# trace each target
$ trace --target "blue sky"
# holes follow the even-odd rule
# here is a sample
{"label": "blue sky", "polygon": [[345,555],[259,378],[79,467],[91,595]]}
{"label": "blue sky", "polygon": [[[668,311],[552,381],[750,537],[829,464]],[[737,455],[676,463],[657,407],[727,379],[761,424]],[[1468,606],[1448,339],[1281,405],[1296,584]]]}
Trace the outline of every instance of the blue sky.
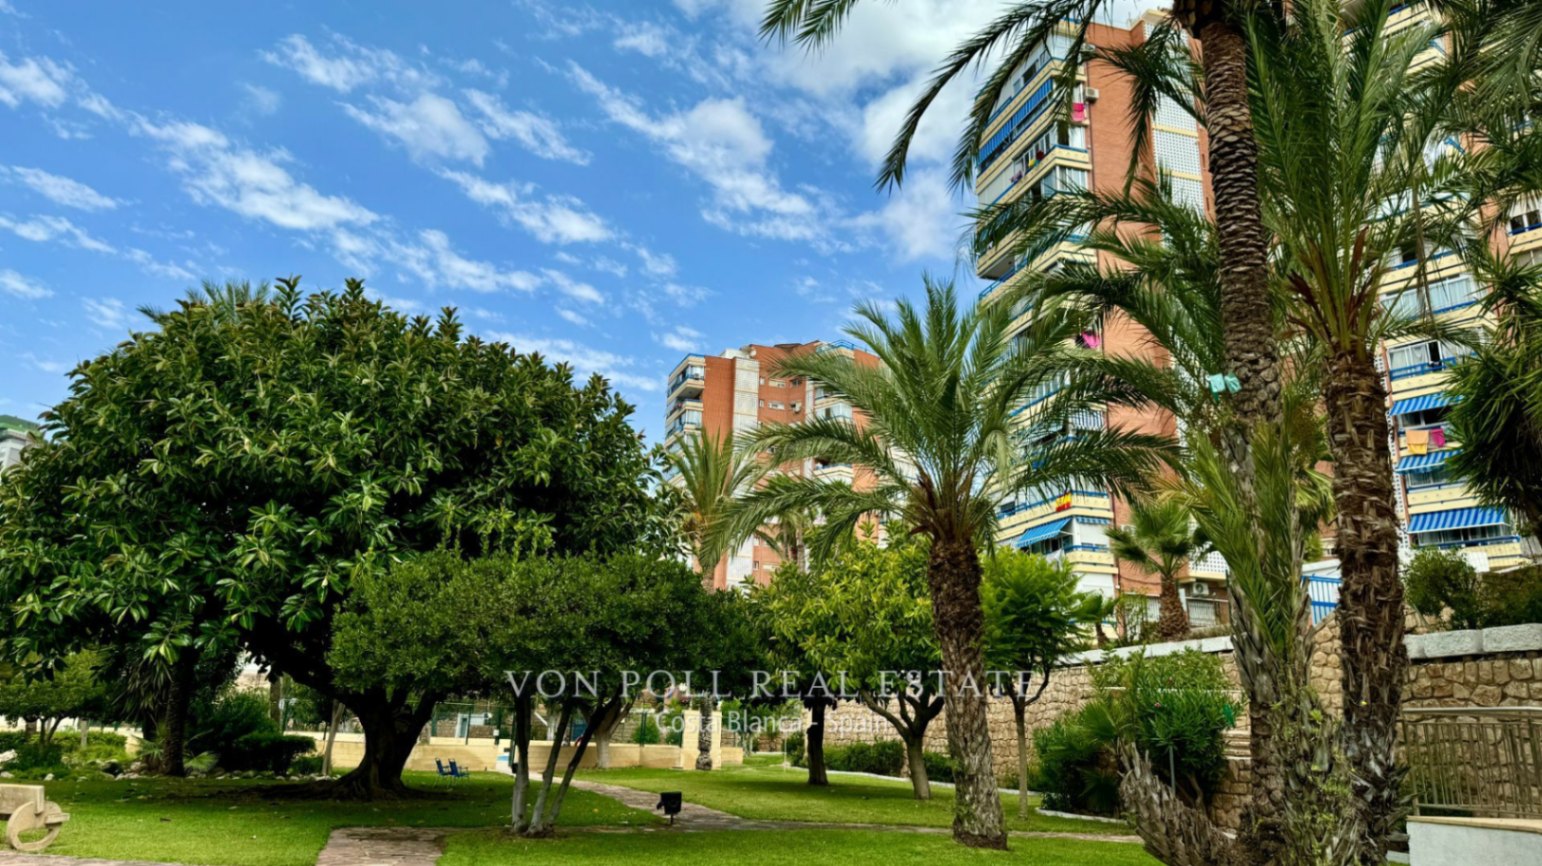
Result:
{"label": "blue sky", "polygon": [[138,305],[166,306],[199,281],[302,275],[311,288],[333,288],[355,275],[399,309],[428,312],[452,304],[476,332],[607,376],[638,408],[635,423],[655,436],[662,424],[664,376],[686,350],[713,352],[743,343],[835,338],[854,301],[916,294],[922,270],[957,276],[964,292],[978,283],[956,260],[968,201],[949,192],[944,169],[966,93],[949,93],[920,134],[911,179],[894,195],[873,190],[874,168],[927,69],[1000,7],[998,0],[912,0],[861,7],[838,42],[820,56],[762,43],[754,35],[762,0],[453,3],[321,2],[262,4],[0,0],[0,381],[0,412],[31,417],[66,394],[69,367],[108,349],[141,323]]}

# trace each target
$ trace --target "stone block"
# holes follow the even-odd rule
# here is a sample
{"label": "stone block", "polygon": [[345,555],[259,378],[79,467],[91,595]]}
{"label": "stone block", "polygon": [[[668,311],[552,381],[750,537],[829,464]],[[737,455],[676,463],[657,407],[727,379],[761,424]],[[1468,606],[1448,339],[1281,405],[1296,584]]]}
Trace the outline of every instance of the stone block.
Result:
{"label": "stone block", "polygon": [[1482,630],[1482,650],[1489,654],[1520,652],[1531,652],[1542,651],[1542,623],[1520,625],[1490,628]]}
{"label": "stone block", "polygon": [[1480,630],[1464,630],[1407,636],[1405,640],[1411,659],[1440,659],[1480,654],[1484,643]]}

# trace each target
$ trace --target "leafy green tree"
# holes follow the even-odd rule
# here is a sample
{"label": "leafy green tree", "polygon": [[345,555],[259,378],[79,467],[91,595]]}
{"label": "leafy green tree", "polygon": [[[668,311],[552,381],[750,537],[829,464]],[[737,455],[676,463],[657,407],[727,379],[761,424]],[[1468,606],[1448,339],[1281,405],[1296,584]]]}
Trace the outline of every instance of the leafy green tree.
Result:
{"label": "leafy green tree", "polygon": [[985,560],[982,599],[986,628],[986,660],[992,669],[1010,674],[1001,685],[1013,706],[1018,758],[1019,817],[1027,817],[1029,797],[1027,708],[1044,695],[1053,671],[1067,654],[1085,648],[1086,614],[1102,612],[1100,594],[1078,592],[1079,578],[1068,562],[1051,563],[1043,557],[1003,547]]}
{"label": "leafy green tree", "polygon": [[[810,478],[775,476],[744,499],[727,530],[759,526],[768,516],[798,509],[820,513],[827,522],[810,544],[816,563],[876,515],[890,519],[889,530],[916,534],[929,542],[927,576],[944,675],[950,752],[956,764],[955,839],[970,846],[1004,847],[1006,839],[990,748],[984,679],[980,547],[994,543],[998,504],[1009,496],[1096,482],[1125,493],[1149,477],[1171,445],[1167,440],[1117,429],[1083,431],[1042,446],[1025,445],[1017,436],[1016,410],[1058,384],[1059,361],[1075,331],[1071,323],[1049,317],[1012,339],[1011,313],[1000,304],[963,311],[953,287],[928,282],[923,310],[901,299],[892,318],[870,304],[856,309],[863,322],[846,330],[882,362],[866,367],[837,352],[815,353],[787,358],[780,373],[817,380],[852,406],[860,421],[832,418],[791,425],[769,424],[757,429],[747,447],[768,452],[772,466],[820,458],[862,466],[873,473],[871,490]],[[1119,400],[1119,395],[1079,393],[1047,402],[1045,418],[1065,420],[1071,412]]]}
{"label": "leafy green tree", "polygon": [[842,679],[831,687],[854,689],[861,703],[890,724],[904,744],[910,779],[917,799],[930,799],[930,787],[924,756],[924,737],[931,722],[942,712],[944,700],[936,678],[939,656],[930,602],[927,595],[927,550],[916,542],[883,547],[863,541],[846,552],[820,565],[809,581],[797,583],[800,593],[782,613],[782,631],[792,634],[818,671],[839,671]]}
{"label": "leafy green tree", "polygon": [[0,490],[0,597],[5,603],[7,652],[53,659],[105,633],[134,635],[144,656],[176,666],[189,656],[237,647],[351,708],[366,732],[365,760],[342,781],[342,791],[368,795],[401,789],[400,769],[430,709],[376,685],[338,686],[326,658],[332,619],[357,576],[382,569],[397,555],[449,545],[472,554],[540,543],[557,552],[662,548],[670,531],[649,488],[657,480],[625,404],[597,377],[577,388],[567,367],[466,335],[453,314],[409,318],[369,299],[357,280],[341,293],[302,294],[297,279],[285,279],[269,300],[217,306],[186,300],[109,353],[76,368],[70,397],[45,416],[47,439]]}
{"label": "leafy green tree", "polygon": [[[411,556],[396,567],[359,577],[352,601],[336,617],[330,661],[348,689],[376,683],[410,707],[429,707],[442,694],[513,694],[515,782],[512,807],[514,830],[529,836],[549,835],[558,821],[568,787],[593,738],[595,728],[587,725],[562,765],[563,747],[578,718],[595,719],[627,701],[647,683],[627,681],[628,672],[668,671],[678,676],[695,665],[703,634],[715,630],[713,602],[693,571],[680,563],[644,554],[562,557],[496,555],[466,559],[449,550]],[[540,700],[557,716],[548,760],[532,790],[530,755],[534,709]]]}
{"label": "leafy green tree", "polygon": [[[764,636],[768,670],[799,672],[792,684],[797,690],[788,696],[796,699],[809,714],[809,724],[802,734],[802,747],[809,785],[822,787],[830,785],[824,747],[826,713],[838,704],[837,691],[828,685],[834,678],[833,674],[819,668],[802,642],[807,630],[801,617],[806,600],[815,596],[819,576],[791,560],[782,562],[769,584],[751,589],[751,612],[758,622],[757,631]],[[773,691],[776,696],[783,693],[784,684],[778,683]]]}
{"label": "leafy green tree", "polygon": [[1181,501],[1169,496],[1131,502],[1131,523],[1129,528],[1113,528],[1106,533],[1114,556],[1160,578],[1160,608],[1157,632],[1161,640],[1177,640],[1189,632],[1189,621],[1183,605],[1178,583],[1179,574],[1192,559],[1202,555],[1207,547],[1205,540],[1194,532],[1190,514]]}
{"label": "leafy green tree", "polygon": [[44,678],[30,678],[26,670],[16,666],[9,666],[8,676],[0,680],[0,717],[24,720],[29,728],[36,724],[40,746],[47,747],[62,721],[69,718],[77,719],[102,718],[107,711],[106,692],[97,675],[98,657],[94,652],[83,651],[68,656],[61,667],[48,673]]}

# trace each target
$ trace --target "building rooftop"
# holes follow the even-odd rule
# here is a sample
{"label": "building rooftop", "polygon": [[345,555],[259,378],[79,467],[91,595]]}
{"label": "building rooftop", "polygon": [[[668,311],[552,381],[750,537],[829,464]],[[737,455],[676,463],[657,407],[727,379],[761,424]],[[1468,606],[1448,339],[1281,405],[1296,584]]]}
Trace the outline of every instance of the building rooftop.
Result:
{"label": "building rooftop", "polygon": [[25,433],[39,429],[37,424],[12,415],[0,414],[0,431],[15,431]]}

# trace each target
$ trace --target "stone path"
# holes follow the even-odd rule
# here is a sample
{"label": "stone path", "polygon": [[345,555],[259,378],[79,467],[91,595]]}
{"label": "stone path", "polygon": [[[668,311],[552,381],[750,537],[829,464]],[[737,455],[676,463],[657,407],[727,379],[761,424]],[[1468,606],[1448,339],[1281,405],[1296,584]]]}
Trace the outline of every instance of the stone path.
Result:
{"label": "stone path", "polygon": [[442,853],[444,836],[449,832],[441,829],[398,827],[359,827],[334,829],[318,858],[317,866],[434,866]]}

